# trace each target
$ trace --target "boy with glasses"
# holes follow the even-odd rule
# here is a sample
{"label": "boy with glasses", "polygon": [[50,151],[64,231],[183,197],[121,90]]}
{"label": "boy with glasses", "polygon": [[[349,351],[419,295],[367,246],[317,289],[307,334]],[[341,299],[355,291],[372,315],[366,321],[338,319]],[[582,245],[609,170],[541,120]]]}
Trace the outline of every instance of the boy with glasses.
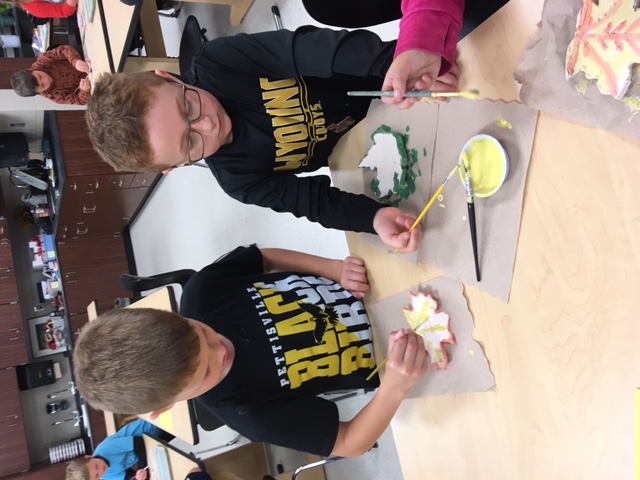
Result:
{"label": "boy with glasses", "polygon": [[[397,80],[402,77],[407,88],[429,88],[440,74],[436,87],[453,90],[457,82],[453,58],[462,15],[462,1],[448,1],[450,13],[441,11],[442,22],[450,25],[436,50],[437,55],[417,50],[405,50],[427,55],[426,70],[418,64],[394,61],[395,42],[383,42],[374,34],[365,30],[351,32],[303,27],[293,32],[284,30],[219,38],[205,44],[194,59],[188,87],[166,72],[107,75],[97,81],[87,113],[90,139],[102,158],[117,170],[136,171],[166,171],[178,166],[189,165],[203,158],[226,193],[243,203],[254,204],[303,217],[329,228],[378,234],[385,243],[403,253],[415,251],[421,239],[421,229],[408,232],[416,216],[359,195],[344,192],[331,186],[328,176],[297,177],[295,173],[313,171],[325,165],[336,143],[350,128],[365,117],[371,98],[346,96],[348,90],[381,90],[386,73],[385,89],[400,88]],[[401,107],[409,107],[413,99],[390,99]],[[447,54],[445,62],[439,54]],[[403,52],[396,51],[400,60]]]}

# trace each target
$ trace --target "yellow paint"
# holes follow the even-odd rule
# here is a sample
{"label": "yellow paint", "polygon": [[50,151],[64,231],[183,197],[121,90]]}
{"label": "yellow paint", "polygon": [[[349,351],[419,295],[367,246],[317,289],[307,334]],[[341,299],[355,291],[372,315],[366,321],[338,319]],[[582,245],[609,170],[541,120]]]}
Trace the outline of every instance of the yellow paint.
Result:
{"label": "yellow paint", "polygon": [[591,83],[591,79],[585,79],[575,85],[575,89],[579,92],[583,94],[585,94],[588,87]]}
{"label": "yellow paint", "polygon": [[496,124],[497,124],[498,127],[504,128],[510,130],[512,130],[512,124],[508,121],[501,115],[498,119]]}
{"label": "yellow paint", "polygon": [[[487,197],[496,192],[503,183],[506,172],[506,160],[501,150],[494,141],[484,138],[479,138],[471,143],[470,147],[466,150],[466,160],[464,152],[462,155],[463,161],[468,164],[472,187],[476,197]],[[461,169],[460,176],[463,183],[465,182]]]}
{"label": "yellow paint", "polygon": [[159,415],[158,419],[160,428],[163,430],[170,432],[173,431],[173,417],[171,411],[169,410]]}
{"label": "yellow paint", "polygon": [[473,350],[469,350],[469,354],[472,355],[474,355],[475,352]]}
{"label": "yellow paint", "polygon": [[437,198],[439,202],[442,202],[444,198],[443,199],[443,195],[438,195],[438,198]]}
{"label": "yellow paint", "polygon": [[630,108],[634,110],[640,110],[640,98],[634,97],[624,97],[620,100],[626,105]]}

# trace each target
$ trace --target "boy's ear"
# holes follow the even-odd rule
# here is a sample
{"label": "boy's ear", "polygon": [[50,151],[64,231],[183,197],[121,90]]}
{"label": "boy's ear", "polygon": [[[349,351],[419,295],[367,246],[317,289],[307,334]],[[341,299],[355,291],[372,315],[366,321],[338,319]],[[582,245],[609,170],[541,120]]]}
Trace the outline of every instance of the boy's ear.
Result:
{"label": "boy's ear", "polygon": [[175,402],[167,406],[159,410],[158,410],[151,412],[150,417],[153,420],[155,420],[163,413],[170,410],[175,404]]}
{"label": "boy's ear", "polygon": [[183,82],[174,76],[164,70],[156,69],[155,74],[163,78],[169,79],[179,83],[183,83]]}

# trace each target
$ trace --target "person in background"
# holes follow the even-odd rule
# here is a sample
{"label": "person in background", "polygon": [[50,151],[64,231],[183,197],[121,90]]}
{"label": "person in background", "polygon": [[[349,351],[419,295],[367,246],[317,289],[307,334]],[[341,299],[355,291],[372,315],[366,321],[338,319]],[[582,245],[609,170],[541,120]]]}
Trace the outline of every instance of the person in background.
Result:
{"label": "person in background", "polygon": [[81,58],[77,51],[70,46],[64,45],[42,54],[28,70],[22,70],[13,74],[11,78],[12,87],[17,94],[24,97],[34,96],[38,94],[59,104],[86,105],[91,97],[91,84],[87,76],[91,71],[90,65]]}
{"label": "person in background", "polygon": [[76,12],[78,0],[67,0],[63,3],[55,3],[44,0],[4,0],[3,3],[14,5],[20,7],[35,17],[40,18],[68,18]]}
{"label": "person in background", "polygon": [[158,437],[162,431],[157,427],[141,419],[140,419],[128,424],[117,432],[104,440],[95,448],[93,455],[77,458],[70,462],[66,472],[66,480],[129,480],[133,478],[137,480],[145,480],[147,476],[147,464],[143,437],[144,433]]}

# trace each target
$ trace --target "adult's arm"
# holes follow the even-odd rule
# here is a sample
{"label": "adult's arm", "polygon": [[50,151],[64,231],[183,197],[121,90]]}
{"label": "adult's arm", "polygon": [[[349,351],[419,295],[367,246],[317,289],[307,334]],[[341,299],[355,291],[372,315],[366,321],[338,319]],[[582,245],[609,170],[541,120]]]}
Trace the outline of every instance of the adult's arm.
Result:
{"label": "adult's arm", "polygon": [[[59,4],[36,0],[31,2],[22,4],[21,5],[23,9],[31,14],[35,17],[40,18],[66,18],[74,14],[76,10],[76,6],[73,5],[73,2],[60,4]],[[75,2],[77,6],[77,0]]]}

